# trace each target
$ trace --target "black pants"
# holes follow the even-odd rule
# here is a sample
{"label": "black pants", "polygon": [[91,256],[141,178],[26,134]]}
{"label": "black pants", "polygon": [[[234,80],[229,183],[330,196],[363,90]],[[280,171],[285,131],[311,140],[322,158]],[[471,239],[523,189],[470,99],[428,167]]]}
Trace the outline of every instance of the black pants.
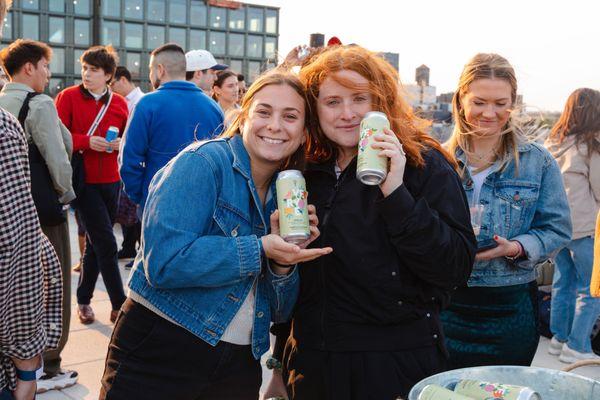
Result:
{"label": "black pants", "polygon": [[118,266],[117,251],[117,245],[113,230],[113,224],[116,212],[119,193],[119,182],[108,184],[86,184],[80,199],[78,211],[86,229],[86,242],[82,269],[77,290],[77,298],[78,304],[90,304],[99,273],[101,274],[109,296],[113,310],[118,310],[126,299]]}
{"label": "black pants", "polygon": [[133,399],[156,400],[174,399],[181,400],[257,400],[262,379],[260,362],[252,357],[251,346],[242,346],[221,342],[214,348],[185,329],[170,322],[130,299],[127,299],[117,320],[110,343],[101,385],[100,400],[129,400]]}
{"label": "black pants", "polygon": [[427,377],[446,370],[447,360],[437,346],[392,352],[329,352],[307,349],[291,346],[289,340],[285,351],[283,377],[286,383],[291,400],[395,400],[400,396],[405,399],[409,391],[419,381]]}
{"label": "black pants", "polygon": [[139,221],[134,224],[130,226],[122,226],[123,238],[122,247],[123,253],[128,253],[135,254],[137,250],[135,245],[140,242],[141,232],[141,222]]}

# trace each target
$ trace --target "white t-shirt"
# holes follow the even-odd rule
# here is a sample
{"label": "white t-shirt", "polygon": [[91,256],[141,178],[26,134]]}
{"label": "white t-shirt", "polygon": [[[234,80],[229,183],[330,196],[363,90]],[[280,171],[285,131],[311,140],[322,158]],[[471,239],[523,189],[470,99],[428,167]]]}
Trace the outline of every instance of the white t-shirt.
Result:
{"label": "white t-shirt", "polygon": [[493,165],[477,173],[472,173],[477,169],[470,166],[468,168],[471,175],[471,178],[473,182],[473,191],[471,205],[474,205],[479,203],[481,189],[486,178],[491,174]]}

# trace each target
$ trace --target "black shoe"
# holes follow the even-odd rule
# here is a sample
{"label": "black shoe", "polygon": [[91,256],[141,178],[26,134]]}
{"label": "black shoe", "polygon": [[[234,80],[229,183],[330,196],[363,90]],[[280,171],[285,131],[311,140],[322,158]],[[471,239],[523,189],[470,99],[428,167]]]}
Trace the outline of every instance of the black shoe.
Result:
{"label": "black shoe", "polygon": [[134,250],[130,250],[122,249],[118,251],[118,259],[122,259],[133,258],[136,256],[136,251]]}
{"label": "black shoe", "polygon": [[124,269],[127,270],[131,270],[131,267],[132,269],[134,263],[133,260],[131,261],[126,264],[125,263]]}

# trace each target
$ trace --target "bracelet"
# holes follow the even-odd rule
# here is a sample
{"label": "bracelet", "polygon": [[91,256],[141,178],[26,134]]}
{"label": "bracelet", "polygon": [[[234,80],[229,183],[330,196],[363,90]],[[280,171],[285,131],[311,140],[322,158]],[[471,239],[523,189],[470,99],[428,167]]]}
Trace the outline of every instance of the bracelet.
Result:
{"label": "bracelet", "polygon": [[514,242],[516,243],[519,249],[517,253],[513,256],[505,256],[506,259],[512,262],[513,262],[521,257],[524,253],[524,249],[522,245],[519,241],[515,240]]}
{"label": "bracelet", "polygon": [[272,356],[270,356],[266,361],[265,366],[266,364],[267,369],[278,371],[281,371],[283,367],[281,362]]}
{"label": "bracelet", "polygon": [[18,379],[22,381],[34,381],[38,379],[38,375],[39,371],[43,369],[43,367],[39,367],[41,368],[32,371],[30,370],[23,370],[16,368],[16,374]]}

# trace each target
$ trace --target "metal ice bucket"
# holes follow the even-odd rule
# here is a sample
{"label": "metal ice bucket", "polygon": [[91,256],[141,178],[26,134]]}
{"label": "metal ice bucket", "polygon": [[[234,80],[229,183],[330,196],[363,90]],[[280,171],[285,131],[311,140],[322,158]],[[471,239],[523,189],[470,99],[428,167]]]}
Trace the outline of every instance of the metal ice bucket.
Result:
{"label": "metal ice bucket", "polygon": [[409,393],[408,400],[417,400],[422,389],[427,385],[436,384],[444,387],[449,386],[462,379],[469,379],[503,383],[522,386],[527,386],[538,392],[543,400],[600,400],[600,382],[592,379],[568,372],[536,367],[504,366],[485,366],[460,369],[444,372],[427,378],[416,384]]}

